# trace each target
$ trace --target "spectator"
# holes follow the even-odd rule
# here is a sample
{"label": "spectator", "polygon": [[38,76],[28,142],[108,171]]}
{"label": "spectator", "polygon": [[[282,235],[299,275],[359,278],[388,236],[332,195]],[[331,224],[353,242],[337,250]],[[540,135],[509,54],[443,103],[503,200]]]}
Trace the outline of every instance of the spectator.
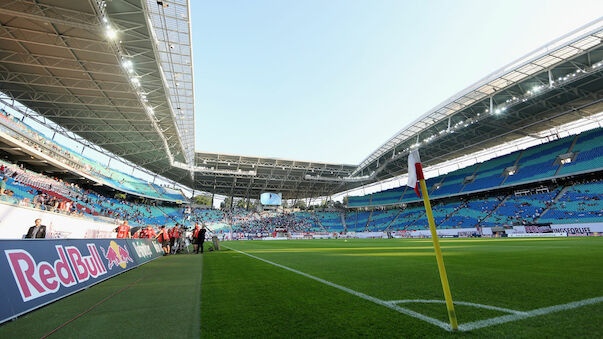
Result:
{"label": "spectator", "polygon": [[25,237],[25,238],[29,239],[38,238],[45,238],[46,234],[46,227],[45,225],[41,225],[41,219],[39,219],[41,218],[35,219],[35,225],[29,228],[29,229]]}
{"label": "spectator", "polygon": [[6,187],[6,183],[8,180],[8,179],[5,175],[0,183],[0,195],[3,195],[5,193]]}

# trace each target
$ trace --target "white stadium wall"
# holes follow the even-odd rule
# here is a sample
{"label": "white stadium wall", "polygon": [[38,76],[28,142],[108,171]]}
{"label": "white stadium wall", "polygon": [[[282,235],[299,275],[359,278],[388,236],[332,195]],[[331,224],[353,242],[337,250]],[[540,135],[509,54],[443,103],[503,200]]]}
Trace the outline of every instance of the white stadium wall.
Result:
{"label": "white stadium wall", "polygon": [[116,234],[112,231],[117,227],[114,223],[96,221],[86,218],[76,217],[24,207],[17,206],[0,203],[0,239],[20,239],[24,237],[30,227],[34,225],[34,221],[38,218],[42,219],[42,224],[47,226],[46,232],[47,238],[69,238],[73,239],[84,238],[114,238]]}

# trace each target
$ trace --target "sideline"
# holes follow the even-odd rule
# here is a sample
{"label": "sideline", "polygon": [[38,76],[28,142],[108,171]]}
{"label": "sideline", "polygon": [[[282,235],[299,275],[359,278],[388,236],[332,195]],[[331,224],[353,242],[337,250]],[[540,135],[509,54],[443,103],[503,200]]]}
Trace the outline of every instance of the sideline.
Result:
{"label": "sideline", "polygon": [[[515,321],[561,311],[573,309],[589,305],[603,302],[603,296],[593,298],[531,310],[529,311],[519,311],[487,305],[478,304],[466,302],[455,302],[455,304],[485,308],[513,314],[511,314],[473,322],[463,324],[459,324],[459,331],[469,331],[500,324]],[[446,301],[440,300],[425,300],[421,299],[411,300],[403,300],[385,301],[345,287],[311,275],[294,269],[244,252],[224,245],[221,246],[239,253],[264,262],[306,277],[346,292],[372,302],[389,308],[399,312],[432,324],[448,331],[452,331],[450,325],[439,320],[426,316],[422,314],[396,305],[396,303],[408,303],[412,302],[433,303],[443,303]]]}
{"label": "sideline", "polygon": [[432,318],[411,310],[396,305],[351,289],[311,275],[280,264],[249,254],[227,246],[223,245],[222,246],[239,253],[292,272],[306,277],[351,294],[380,305],[387,307],[396,311],[424,321],[432,324],[450,332],[451,330],[450,325],[439,320]]}

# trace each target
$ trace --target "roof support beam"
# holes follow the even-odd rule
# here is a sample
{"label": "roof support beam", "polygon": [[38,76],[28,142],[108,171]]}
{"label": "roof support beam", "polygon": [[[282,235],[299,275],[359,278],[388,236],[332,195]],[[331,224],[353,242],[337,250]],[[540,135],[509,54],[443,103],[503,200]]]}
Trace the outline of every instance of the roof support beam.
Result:
{"label": "roof support beam", "polygon": [[74,11],[53,5],[53,6],[18,0],[5,2],[0,8],[0,14],[44,22],[48,22],[88,30],[100,30],[100,24],[95,15],[79,11]]}

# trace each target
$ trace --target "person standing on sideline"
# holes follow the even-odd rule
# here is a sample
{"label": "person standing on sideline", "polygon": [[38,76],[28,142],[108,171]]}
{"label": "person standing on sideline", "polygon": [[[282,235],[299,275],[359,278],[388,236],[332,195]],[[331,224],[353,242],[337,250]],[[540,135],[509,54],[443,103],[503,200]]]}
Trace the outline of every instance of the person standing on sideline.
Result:
{"label": "person standing on sideline", "polygon": [[169,230],[170,242],[170,248],[173,249],[174,249],[175,242],[179,236],[180,226],[179,222],[178,224],[177,222],[174,227],[173,227]]}
{"label": "person standing on sideline", "polygon": [[45,238],[46,234],[46,227],[45,225],[41,225],[41,219],[39,219],[41,218],[35,219],[35,225],[29,228],[29,229],[25,237],[26,238],[30,239],[35,238]]}
{"label": "person standing on sideline", "polygon": [[193,231],[192,237],[192,241],[194,250],[194,253],[197,254],[199,253],[199,246],[200,240],[199,236],[201,235],[201,228],[200,228],[198,223],[195,223],[195,227]]}
{"label": "person standing on sideline", "polygon": [[143,238],[151,239],[155,238],[156,235],[154,230],[151,225],[147,225],[147,228],[142,230],[141,233],[140,237]]}
{"label": "person standing on sideline", "polygon": [[154,237],[162,244],[162,248],[164,252],[164,256],[168,255],[170,252],[170,238],[168,230],[166,229],[164,224],[164,226],[161,226],[160,232]]}
{"label": "person standing on sideline", "polygon": [[128,222],[126,219],[122,225],[118,226],[117,231],[118,229],[117,236],[118,239],[131,238],[130,229],[130,225],[129,227]]}
{"label": "person standing on sideline", "polygon": [[203,224],[201,230],[200,230],[198,235],[199,243],[198,245],[200,249],[200,252],[203,253],[204,242],[205,240],[206,231],[205,224]]}

